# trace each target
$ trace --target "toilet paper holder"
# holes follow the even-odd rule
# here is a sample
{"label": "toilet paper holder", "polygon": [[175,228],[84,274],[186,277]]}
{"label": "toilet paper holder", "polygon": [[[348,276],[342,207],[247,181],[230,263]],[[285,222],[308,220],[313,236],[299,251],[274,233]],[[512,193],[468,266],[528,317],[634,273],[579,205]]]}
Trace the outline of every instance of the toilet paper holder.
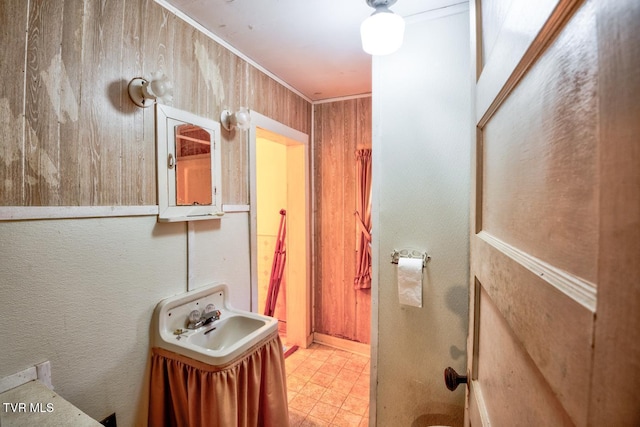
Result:
{"label": "toilet paper holder", "polygon": [[391,263],[397,265],[400,257],[411,258],[421,258],[423,262],[423,268],[426,267],[427,263],[431,258],[427,252],[422,252],[415,250],[404,249],[400,250],[395,250],[395,248],[391,254]]}

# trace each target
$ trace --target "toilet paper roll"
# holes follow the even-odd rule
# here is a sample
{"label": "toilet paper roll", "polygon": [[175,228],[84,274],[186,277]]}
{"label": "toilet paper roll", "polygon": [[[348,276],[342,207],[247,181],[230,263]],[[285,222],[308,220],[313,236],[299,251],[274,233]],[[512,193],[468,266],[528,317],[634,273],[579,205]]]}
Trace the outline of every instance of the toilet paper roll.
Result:
{"label": "toilet paper roll", "polygon": [[415,258],[399,257],[398,262],[397,275],[398,291],[400,304],[418,307],[422,307],[422,278],[423,260],[419,258]]}

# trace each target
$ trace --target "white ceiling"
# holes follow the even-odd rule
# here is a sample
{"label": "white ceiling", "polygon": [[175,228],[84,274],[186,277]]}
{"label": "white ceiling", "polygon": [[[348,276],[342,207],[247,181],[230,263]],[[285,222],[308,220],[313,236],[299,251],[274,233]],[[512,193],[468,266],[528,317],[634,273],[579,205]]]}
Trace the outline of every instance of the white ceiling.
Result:
{"label": "white ceiling", "polygon": [[[362,51],[359,32],[360,23],[374,11],[364,0],[160,0],[179,10],[248,58],[312,101],[371,93],[371,57]],[[467,0],[399,0],[390,8],[397,14],[406,17],[462,2]]]}

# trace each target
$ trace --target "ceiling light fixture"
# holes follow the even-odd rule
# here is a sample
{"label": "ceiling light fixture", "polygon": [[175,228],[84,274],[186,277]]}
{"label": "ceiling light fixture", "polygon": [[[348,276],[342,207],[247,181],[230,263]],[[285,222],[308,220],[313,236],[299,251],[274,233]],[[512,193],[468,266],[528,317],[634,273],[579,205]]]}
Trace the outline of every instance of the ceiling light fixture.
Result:
{"label": "ceiling light fixture", "polygon": [[363,50],[372,55],[385,55],[390,54],[399,49],[402,44],[405,26],[404,19],[390,10],[389,7],[396,3],[397,0],[366,0],[367,5],[376,9],[372,14],[362,22],[360,30]]}

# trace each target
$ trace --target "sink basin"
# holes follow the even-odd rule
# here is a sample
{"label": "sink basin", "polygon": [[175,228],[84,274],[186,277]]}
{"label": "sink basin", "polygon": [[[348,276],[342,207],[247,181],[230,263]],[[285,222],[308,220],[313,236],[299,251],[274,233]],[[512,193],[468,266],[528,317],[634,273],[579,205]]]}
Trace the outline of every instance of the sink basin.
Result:
{"label": "sink basin", "polygon": [[207,349],[219,351],[230,347],[244,338],[258,330],[266,324],[265,320],[256,319],[240,315],[236,315],[216,322],[208,327],[200,328],[201,330],[194,333],[188,337],[188,341],[193,344]]}
{"label": "sink basin", "polygon": [[[263,315],[233,308],[227,301],[228,287],[223,284],[212,284],[189,292],[164,299],[155,307],[153,324],[154,332],[152,345],[216,366],[223,365],[233,360],[277,330],[277,319]],[[220,311],[220,318],[212,323],[193,329],[188,329],[189,314],[195,310],[201,313],[213,309]]]}

